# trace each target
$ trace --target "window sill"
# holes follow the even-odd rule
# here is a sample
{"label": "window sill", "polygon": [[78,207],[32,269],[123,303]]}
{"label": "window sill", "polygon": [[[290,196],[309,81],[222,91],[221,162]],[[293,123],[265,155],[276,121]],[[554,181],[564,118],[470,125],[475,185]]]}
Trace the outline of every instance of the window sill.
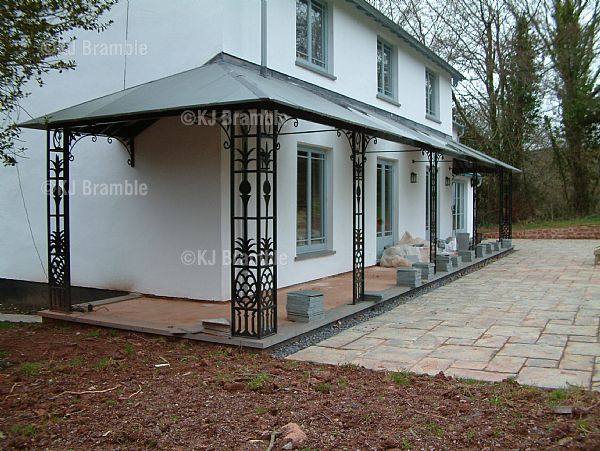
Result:
{"label": "window sill", "polygon": [[311,71],[318,74],[331,80],[336,80],[337,77],[330,73],[325,69],[319,66],[317,66],[306,61],[301,59],[296,59],[295,64],[298,66]]}
{"label": "window sill", "polygon": [[294,259],[295,261],[299,261],[328,256],[335,255],[337,251],[331,250],[320,250],[318,251],[313,251],[302,253],[297,254]]}
{"label": "window sill", "polygon": [[440,119],[438,117],[427,114],[426,115],[426,119],[437,123],[440,124],[442,123]]}
{"label": "window sill", "polygon": [[379,99],[391,104],[397,107],[401,107],[401,104],[395,99],[386,95],[381,93],[377,93],[376,97]]}

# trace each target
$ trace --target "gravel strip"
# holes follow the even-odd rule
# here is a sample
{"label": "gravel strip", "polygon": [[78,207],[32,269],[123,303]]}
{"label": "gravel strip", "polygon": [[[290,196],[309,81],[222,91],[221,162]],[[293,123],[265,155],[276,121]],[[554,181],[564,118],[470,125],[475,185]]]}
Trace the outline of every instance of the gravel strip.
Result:
{"label": "gravel strip", "polygon": [[511,254],[515,250],[513,249],[499,255],[493,256],[485,260],[438,280],[409,292],[382,302],[369,309],[331,324],[307,333],[281,345],[275,348],[272,354],[275,357],[283,358],[338,334],[339,333],[378,316],[391,310],[411,300],[460,278],[470,273],[478,270],[499,259]]}

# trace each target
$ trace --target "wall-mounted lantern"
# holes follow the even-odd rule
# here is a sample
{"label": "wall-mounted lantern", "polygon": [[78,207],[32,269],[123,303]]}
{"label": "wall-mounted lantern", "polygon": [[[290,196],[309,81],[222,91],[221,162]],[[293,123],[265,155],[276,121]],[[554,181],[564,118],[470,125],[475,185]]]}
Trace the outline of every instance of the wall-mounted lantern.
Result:
{"label": "wall-mounted lantern", "polygon": [[448,177],[446,177],[445,180],[445,186],[447,186],[447,187],[451,185],[451,179]]}
{"label": "wall-mounted lantern", "polygon": [[417,173],[413,172],[411,172],[410,177],[410,183],[417,183]]}

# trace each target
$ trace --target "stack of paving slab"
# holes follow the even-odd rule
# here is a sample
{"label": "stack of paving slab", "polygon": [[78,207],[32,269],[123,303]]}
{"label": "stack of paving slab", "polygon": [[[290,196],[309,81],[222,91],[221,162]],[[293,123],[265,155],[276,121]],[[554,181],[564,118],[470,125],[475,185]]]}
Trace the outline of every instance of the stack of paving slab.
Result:
{"label": "stack of paving slab", "polygon": [[421,269],[414,267],[402,267],[396,268],[397,274],[397,286],[407,286],[412,288],[421,287]]}
{"label": "stack of paving slab", "polygon": [[434,276],[434,264],[427,262],[418,262],[413,264],[413,268],[418,268],[421,272],[421,282],[429,282],[433,280]]}
{"label": "stack of paving slab", "polygon": [[322,292],[314,290],[301,290],[303,291],[290,292],[287,296],[287,304],[286,308],[288,320],[296,322],[307,322],[316,321],[324,319],[324,297]]}
{"label": "stack of paving slab", "polygon": [[475,259],[475,251],[471,250],[460,250],[458,252],[463,262],[473,262]]}
{"label": "stack of paving slab", "polygon": [[476,246],[476,257],[479,258],[483,258],[486,254],[486,245],[482,243],[481,243]]}
{"label": "stack of paving slab", "polygon": [[447,272],[452,270],[453,268],[452,260],[450,255],[440,254],[439,253],[436,257],[436,267],[437,271]]}
{"label": "stack of paving slab", "polygon": [[456,269],[462,262],[462,260],[460,255],[452,255],[450,256],[452,264]]}
{"label": "stack of paving slab", "polygon": [[508,248],[512,247],[512,240],[510,239],[503,239],[501,242],[501,247],[504,248]]}
{"label": "stack of paving slab", "polygon": [[500,244],[502,244],[498,241],[495,241],[490,244],[492,244],[492,248],[494,252],[496,252],[500,251]]}

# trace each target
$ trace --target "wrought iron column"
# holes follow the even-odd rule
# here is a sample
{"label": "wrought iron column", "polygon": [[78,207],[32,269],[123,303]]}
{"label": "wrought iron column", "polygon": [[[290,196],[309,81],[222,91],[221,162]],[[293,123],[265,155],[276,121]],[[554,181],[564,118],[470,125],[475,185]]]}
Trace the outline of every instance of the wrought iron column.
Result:
{"label": "wrought iron column", "polygon": [[477,170],[478,171],[477,165],[474,161],[473,166],[473,172],[471,180],[472,184],[473,192],[472,196],[473,206],[473,213],[472,236],[472,250],[475,250],[478,243],[478,228],[477,221],[478,223],[477,212],[477,207],[478,185],[479,183]]}
{"label": "wrought iron column", "polygon": [[353,304],[363,299],[365,290],[364,273],[365,264],[364,259],[365,237],[365,217],[364,213],[365,207],[365,198],[364,194],[365,178],[366,150],[369,140],[365,135],[353,131],[350,138],[351,146],[351,156],[353,167],[353,272]]}
{"label": "wrought iron column", "polygon": [[498,240],[501,241],[503,237],[504,213],[504,172],[500,169],[497,174],[498,178]]}
{"label": "wrought iron column", "polygon": [[434,263],[434,272],[437,272],[437,243],[438,239],[437,232],[437,209],[438,175],[439,154],[433,151],[427,151],[427,155],[429,164],[429,192],[430,196],[429,203],[429,230],[430,252],[430,263]]}
{"label": "wrought iron column", "polygon": [[47,206],[47,236],[49,301],[51,310],[70,311],[71,305],[70,247],[69,208],[69,171],[71,134],[69,129],[47,130],[47,180],[46,184]]}
{"label": "wrought iron column", "polygon": [[503,171],[499,172],[499,188],[500,192],[499,197],[499,240],[512,239],[512,173],[509,173],[507,178]]}
{"label": "wrought iron column", "polygon": [[276,156],[279,145],[278,141],[279,123],[277,111],[265,110],[231,112],[229,128],[229,140],[224,146],[230,149],[230,205],[231,253],[231,336],[261,338],[277,333],[277,239]]}

